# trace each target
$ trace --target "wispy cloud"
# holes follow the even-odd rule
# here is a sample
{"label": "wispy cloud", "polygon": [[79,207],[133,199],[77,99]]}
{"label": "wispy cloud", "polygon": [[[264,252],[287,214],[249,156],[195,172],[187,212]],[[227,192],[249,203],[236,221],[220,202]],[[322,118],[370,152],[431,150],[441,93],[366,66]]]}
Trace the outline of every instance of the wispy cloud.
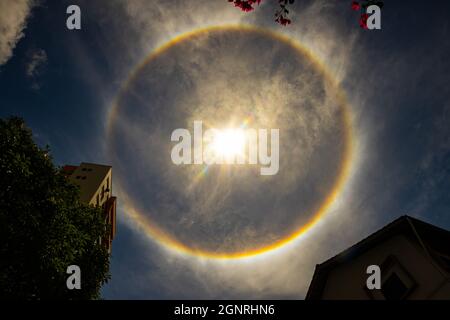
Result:
{"label": "wispy cloud", "polygon": [[47,62],[47,55],[44,49],[37,49],[31,54],[31,58],[28,64],[27,63],[26,72],[27,76],[31,78],[38,76],[41,72],[43,67]]}
{"label": "wispy cloud", "polygon": [[46,51],[42,49],[38,49],[33,51],[30,55],[30,60],[26,66],[26,74],[28,78],[32,80],[32,89],[37,90],[41,89],[41,84],[39,78],[43,72],[47,63],[48,59]]}

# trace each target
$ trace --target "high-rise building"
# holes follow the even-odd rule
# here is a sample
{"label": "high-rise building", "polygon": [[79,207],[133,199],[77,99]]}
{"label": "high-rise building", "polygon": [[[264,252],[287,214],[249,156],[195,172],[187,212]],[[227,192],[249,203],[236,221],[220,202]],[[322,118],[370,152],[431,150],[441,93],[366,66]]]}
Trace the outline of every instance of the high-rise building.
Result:
{"label": "high-rise building", "polygon": [[100,206],[103,210],[105,220],[111,227],[110,232],[107,238],[101,240],[107,247],[109,252],[111,252],[112,241],[116,233],[116,197],[112,195],[112,167],[104,165],[89,163],[81,163],[79,166],[67,165],[62,168],[63,172],[68,178],[72,182],[80,187],[80,200],[84,203],[95,206]]}

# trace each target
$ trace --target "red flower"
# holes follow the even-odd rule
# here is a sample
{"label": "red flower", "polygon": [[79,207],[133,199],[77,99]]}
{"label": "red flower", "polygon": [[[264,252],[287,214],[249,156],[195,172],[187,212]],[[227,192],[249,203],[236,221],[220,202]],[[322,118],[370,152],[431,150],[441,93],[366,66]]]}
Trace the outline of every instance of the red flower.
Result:
{"label": "red flower", "polygon": [[367,15],[369,14],[363,13],[365,14],[361,14],[360,21],[359,20],[360,27],[364,29],[368,29],[367,22],[369,16]]}
{"label": "red flower", "polygon": [[351,10],[358,11],[359,11],[361,7],[359,3],[357,1],[353,1],[352,4],[351,8],[353,9]]}
{"label": "red flower", "polygon": [[[290,11],[286,8],[288,4],[288,1],[290,5],[291,4],[296,0],[278,0],[280,5],[280,9],[276,12],[275,17],[275,21],[284,26],[291,24],[291,20],[287,18],[286,17],[289,12]],[[235,7],[239,8],[243,11],[245,12],[249,12],[253,10],[255,5],[260,5],[260,4],[262,0],[228,0],[228,2],[233,3]]]}
{"label": "red flower", "polygon": [[281,16],[279,16],[275,21],[279,23],[284,26],[291,24],[291,20],[283,17]]}
{"label": "red flower", "polygon": [[249,12],[253,10],[254,9],[250,3],[248,2],[242,2],[242,5],[239,7],[245,12]]}
{"label": "red flower", "polygon": [[260,4],[261,0],[227,0],[230,2],[234,2],[235,7],[237,7],[241,9],[242,11],[247,12],[254,10],[253,4]]}

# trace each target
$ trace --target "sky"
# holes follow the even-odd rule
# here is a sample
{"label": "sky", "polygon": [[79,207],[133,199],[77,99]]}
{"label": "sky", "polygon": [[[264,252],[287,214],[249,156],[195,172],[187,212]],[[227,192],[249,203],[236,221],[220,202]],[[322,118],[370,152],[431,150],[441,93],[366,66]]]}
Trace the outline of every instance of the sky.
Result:
{"label": "sky", "polygon": [[[39,146],[49,146],[56,165],[90,162],[113,165],[113,192],[118,196],[118,226],[111,259],[111,279],[101,292],[104,299],[303,299],[316,266],[405,214],[450,230],[450,88],[449,1],[384,1],[381,30],[370,31],[359,28],[358,14],[350,9],[351,1],[297,1],[290,9],[291,24],[283,27],[273,22],[274,4],[266,0],[251,13],[243,13],[225,0],[176,0],[92,1],[0,0],[0,117],[23,116]],[[206,127],[223,128],[227,126],[280,130],[279,172],[272,176],[260,176],[258,166],[175,166],[171,160],[171,132],[179,127],[193,131],[194,120],[203,120]],[[82,30],[66,29],[66,7],[77,3],[82,14]],[[291,241],[282,241],[319,215],[312,227]]]}

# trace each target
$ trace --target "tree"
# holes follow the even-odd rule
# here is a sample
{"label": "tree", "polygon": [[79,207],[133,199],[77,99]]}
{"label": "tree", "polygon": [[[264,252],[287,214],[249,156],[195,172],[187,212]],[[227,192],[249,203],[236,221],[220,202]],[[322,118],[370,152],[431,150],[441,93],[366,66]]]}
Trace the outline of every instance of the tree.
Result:
{"label": "tree", "polygon": [[[287,7],[295,2],[295,0],[275,0],[279,3],[279,8],[275,14],[275,21],[282,25],[287,25],[291,23],[291,20],[287,18],[289,11]],[[228,2],[233,2],[234,6],[239,8],[245,12],[249,12],[254,10],[254,5],[259,5],[261,2],[261,0],[228,0]]]}
{"label": "tree", "polygon": [[[86,205],[79,201],[79,188],[74,185],[53,165],[48,148],[42,150],[33,142],[31,130],[26,127],[24,121],[19,118],[11,118],[4,120],[0,118],[0,293],[0,298],[37,300],[44,299],[99,299],[101,286],[109,280],[109,255],[106,247],[100,244],[99,239],[103,238],[108,231],[108,227],[105,223],[100,208]],[[66,272],[69,265],[78,265],[81,270],[81,290],[69,290],[66,285],[66,281],[69,276]]]}

